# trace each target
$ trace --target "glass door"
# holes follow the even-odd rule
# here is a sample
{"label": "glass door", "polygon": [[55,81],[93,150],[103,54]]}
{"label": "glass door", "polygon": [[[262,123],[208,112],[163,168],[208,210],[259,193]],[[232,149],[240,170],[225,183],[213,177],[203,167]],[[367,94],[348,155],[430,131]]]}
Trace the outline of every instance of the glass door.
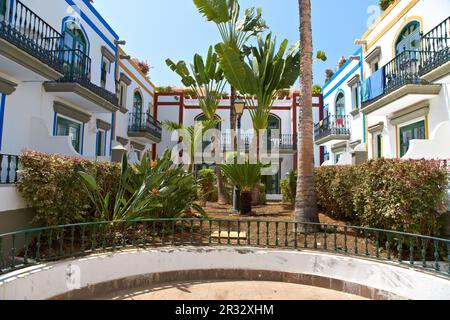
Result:
{"label": "glass door", "polygon": [[64,43],[63,48],[64,52],[63,59],[65,71],[73,75],[81,77],[89,77],[89,73],[87,69],[86,41],[84,36],[80,29],[79,30],[76,26],[69,23],[66,26],[64,34]]}
{"label": "glass door", "polygon": [[421,140],[426,139],[425,125],[425,121],[421,121],[416,123],[415,123],[400,128],[400,157],[402,157],[408,152],[411,140],[417,140],[415,139]]}
{"label": "glass door", "polygon": [[81,124],[64,118],[58,117],[57,122],[57,136],[69,136],[71,141],[74,148],[77,152],[80,152],[81,132]]}

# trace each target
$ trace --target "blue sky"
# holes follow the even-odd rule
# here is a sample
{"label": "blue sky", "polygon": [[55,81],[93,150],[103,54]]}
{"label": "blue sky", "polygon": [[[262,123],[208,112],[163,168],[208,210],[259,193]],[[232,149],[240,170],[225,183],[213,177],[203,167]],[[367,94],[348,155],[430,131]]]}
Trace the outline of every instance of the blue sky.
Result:
{"label": "blue sky", "polygon": [[[205,54],[209,46],[220,41],[218,32],[214,24],[206,22],[199,13],[191,0],[130,0],[126,1],[122,0],[95,0],[95,7],[111,25],[121,38],[126,40],[127,44],[124,48],[128,54],[146,61],[153,67],[150,72],[150,77],[156,86],[181,85],[178,76],[166,67],[165,61],[166,57],[176,61],[182,59],[190,62],[195,53]],[[365,31],[369,23],[378,12],[372,11],[379,0],[312,0],[312,14],[314,50],[325,50],[328,56],[328,61],[324,63],[315,63],[314,68],[314,83],[323,84],[325,76],[325,69],[334,69],[341,56],[348,56],[358,49],[354,44],[354,40],[360,37]],[[277,37],[279,42],[286,37],[292,44],[299,39],[298,22],[298,0],[240,0],[241,7],[245,8],[253,6],[261,7],[263,11],[263,16],[271,30]]]}

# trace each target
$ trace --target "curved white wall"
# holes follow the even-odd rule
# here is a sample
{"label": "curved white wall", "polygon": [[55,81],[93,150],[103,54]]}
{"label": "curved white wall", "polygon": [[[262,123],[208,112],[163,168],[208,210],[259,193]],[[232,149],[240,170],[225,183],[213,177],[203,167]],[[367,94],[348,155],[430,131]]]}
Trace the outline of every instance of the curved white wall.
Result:
{"label": "curved white wall", "polygon": [[289,273],[313,275],[340,280],[385,291],[397,296],[413,299],[450,299],[450,280],[402,267],[367,260],[310,252],[238,248],[186,248],[165,248],[154,250],[135,250],[95,256],[33,267],[0,277],[0,299],[45,299],[61,295],[69,291],[115,280],[133,277],[146,274],[191,270],[228,269],[239,270],[263,270]]}

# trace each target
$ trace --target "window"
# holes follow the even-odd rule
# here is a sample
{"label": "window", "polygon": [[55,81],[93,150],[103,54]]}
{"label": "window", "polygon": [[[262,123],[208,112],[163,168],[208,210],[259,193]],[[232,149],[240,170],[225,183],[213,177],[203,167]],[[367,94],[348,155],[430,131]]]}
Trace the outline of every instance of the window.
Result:
{"label": "window", "polygon": [[335,110],[336,108],[336,113],[335,113],[337,117],[341,117],[345,116],[345,97],[343,93],[341,92],[340,92],[337,97],[336,99]]}
{"label": "window", "polygon": [[96,153],[97,157],[104,157],[106,154],[106,132],[102,130],[99,130],[97,133],[96,144],[97,142],[96,149]]}
{"label": "window", "polygon": [[379,63],[380,62],[377,61],[373,62],[371,67],[372,71],[372,73],[374,73],[378,71],[379,69]]}
{"label": "window", "polygon": [[120,86],[119,106],[123,108],[126,108],[127,89],[127,85],[122,82]]}
{"label": "window", "polygon": [[352,100],[353,110],[357,110],[361,108],[360,107],[359,86],[358,84],[357,84],[352,87]]}
{"label": "window", "polygon": [[383,154],[382,149],[382,134],[381,132],[373,135],[373,158],[376,159],[381,159]]}
{"label": "window", "polygon": [[102,59],[101,70],[101,84],[102,88],[105,88],[106,86],[107,75],[109,71],[110,62],[106,59],[108,58],[103,57]]}
{"label": "window", "polygon": [[401,127],[399,131],[400,147],[400,157],[402,157],[408,152],[411,140],[419,139],[426,139],[425,120]]}
{"label": "window", "polygon": [[78,122],[65,118],[58,116],[57,119],[56,136],[69,136],[73,146],[76,151],[80,154],[81,146],[81,136],[82,124]]}
{"label": "window", "polygon": [[335,154],[335,164],[338,164],[343,154],[344,153],[339,153]]}
{"label": "window", "polygon": [[403,29],[396,42],[396,53],[397,55],[405,51],[412,51],[419,50],[421,45],[420,44],[420,23],[416,21],[410,23]]}

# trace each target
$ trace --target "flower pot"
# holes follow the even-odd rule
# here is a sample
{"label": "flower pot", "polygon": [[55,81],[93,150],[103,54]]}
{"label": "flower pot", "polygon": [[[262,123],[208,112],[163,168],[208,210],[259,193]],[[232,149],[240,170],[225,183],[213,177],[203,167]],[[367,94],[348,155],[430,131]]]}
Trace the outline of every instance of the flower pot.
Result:
{"label": "flower pot", "polygon": [[252,210],[252,192],[250,191],[242,191],[241,194],[241,203],[240,214],[242,215],[246,215],[251,214]]}

